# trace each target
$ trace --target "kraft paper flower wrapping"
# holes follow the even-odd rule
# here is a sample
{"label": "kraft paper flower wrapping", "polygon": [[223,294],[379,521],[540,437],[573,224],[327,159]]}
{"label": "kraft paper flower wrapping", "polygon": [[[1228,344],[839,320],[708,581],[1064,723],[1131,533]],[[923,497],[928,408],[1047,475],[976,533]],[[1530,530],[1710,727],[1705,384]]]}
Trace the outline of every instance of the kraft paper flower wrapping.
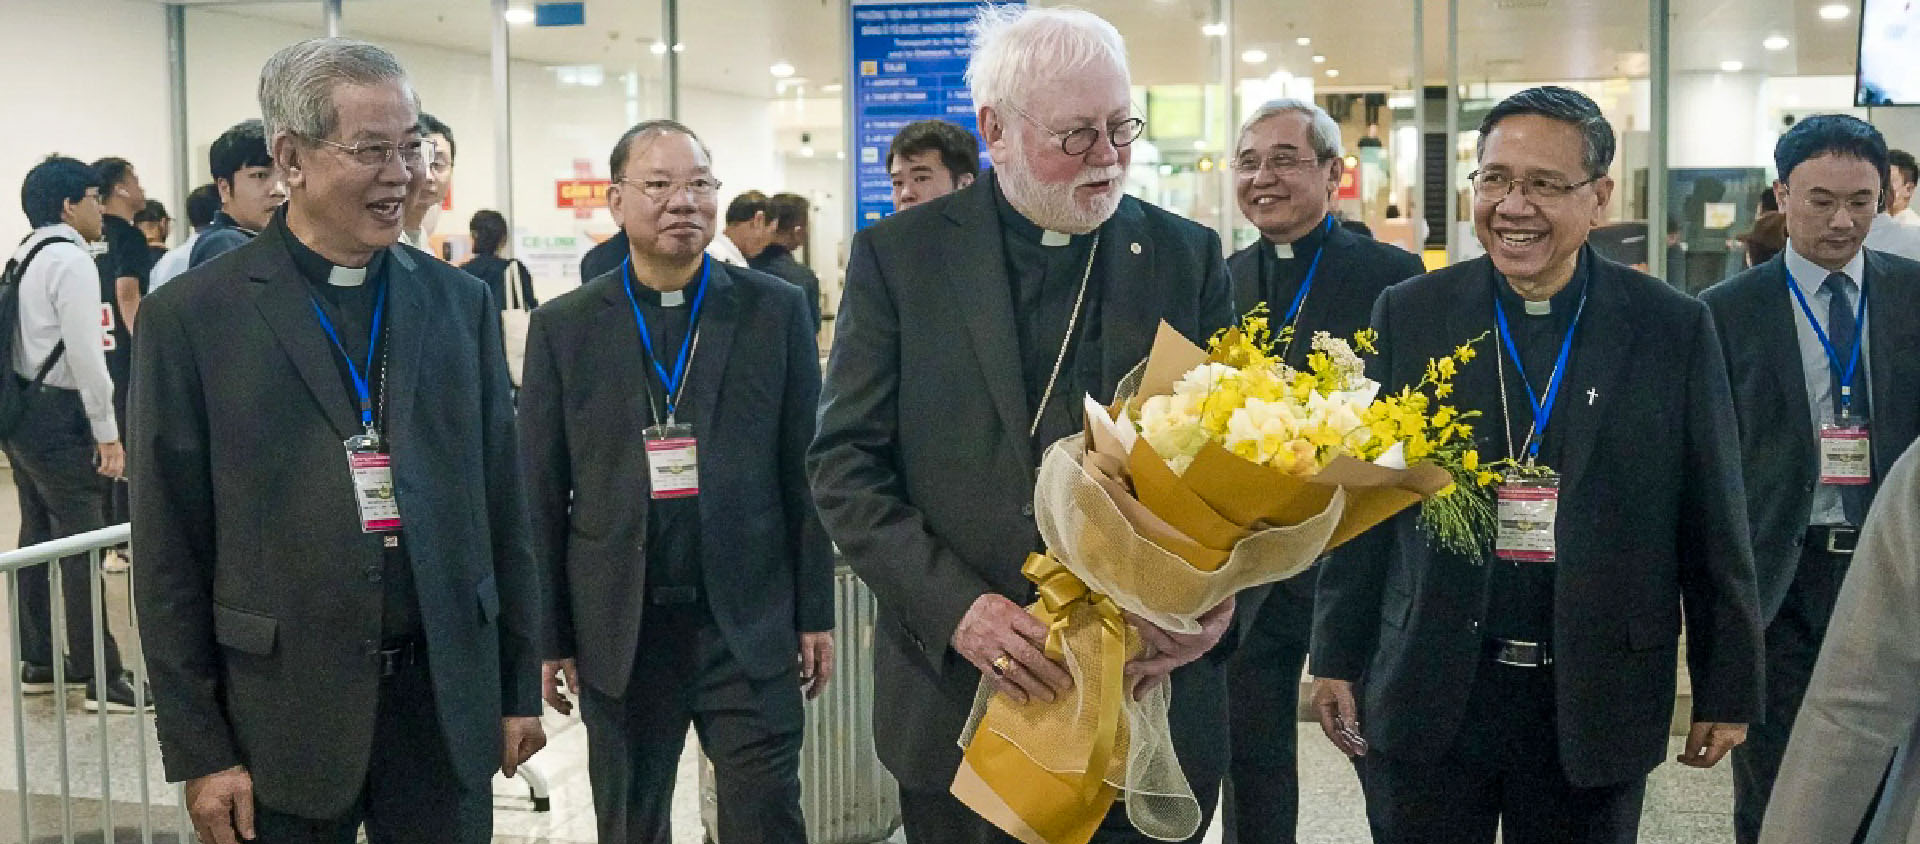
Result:
{"label": "kraft paper flower wrapping", "polygon": [[1338,456],[1311,477],[1292,476],[1242,458],[1213,443],[1201,449],[1183,474],[1176,474],[1135,429],[1125,413],[1145,398],[1169,393],[1177,379],[1210,359],[1207,353],[1163,323],[1136,391],[1107,408],[1087,400],[1086,431],[1054,443],[1044,457],[1034,492],[1036,521],[1049,552],[1032,556],[1023,571],[1039,586],[1040,598],[1029,611],[1049,627],[1047,653],[1067,665],[1076,687],[1053,703],[1014,704],[983,680],[961,744],[967,749],[951,791],[985,819],[1027,844],[1086,844],[1117,799],[1125,799],[1129,821],[1144,834],[1160,840],[1181,841],[1198,831],[1201,810],[1175,754],[1168,722],[1170,685],[1162,683],[1137,702],[1127,694],[1123,665],[1142,646],[1119,612],[1123,609],[1172,632],[1199,632],[1199,617],[1243,589],[1292,577],[1309,568],[1320,555],[1453,482],[1447,470],[1425,463],[1402,469]]}

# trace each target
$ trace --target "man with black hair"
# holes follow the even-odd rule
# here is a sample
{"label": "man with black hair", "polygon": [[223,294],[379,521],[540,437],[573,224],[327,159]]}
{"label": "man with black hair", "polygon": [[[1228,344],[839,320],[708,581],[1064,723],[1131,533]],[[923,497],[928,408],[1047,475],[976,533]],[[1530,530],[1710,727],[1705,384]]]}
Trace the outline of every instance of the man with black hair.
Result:
{"label": "man with black hair", "polygon": [[1895,220],[1905,225],[1920,226],[1920,212],[1916,212],[1911,206],[1916,186],[1920,184],[1920,160],[1916,160],[1913,154],[1903,150],[1894,149],[1889,151],[1889,194],[1887,211]]}
{"label": "man with black hair", "polygon": [[1387,393],[1420,383],[1429,363],[1483,337],[1443,400],[1472,418],[1476,452],[1503,477],[1488,491],[1501,518],[1473,555],[1436,547],[1411,509],[1334,551],[1320,567],[1310,661],[1322,730],[1343,752],[1366,757],[1362,772],[1370,819],[1378,841],[1492,844],[1497,832],[1509,844],[1624,844],[1637,840],[1646,777],[1667,755],[1683,610],[1693,705],[1682,764],[1703,769],[1717,764],[1761,714],[1760,630],[1732,400],[1714,322],[1706,307],[1668,284],[1595,255],[1586,238],[1610,205],[1615,136],[1596,103],[1569,88],[1539,87],[1516,93],[1491,109],[1481,124],[1473,208],[1476,233],[1488,254],[1387,288],[1374,306],[1372,323],[1381,335],[1372,375]]}
{"label": "man with black hair", "polygon": [[162,202],[149,198],[142,209],[134,215],[133,221],[146,240],[150,255],[156,262],[168,249],[167,242],[170,238],[172,218]]}
{"label": "man with black hair", "polygon": [[234,125],[214,141],[209,151],[209,165],[221,204],[219,211],[190,254],[187,267],[194,268],[244,245],[267,227],[275,212],[285,201],[286,193],[268,148],[263,121],[255,117]]}
{"label": "man with black hair", "polygon": [[1701,297],[1718,322],[1741,432],[1741,455],[1765,640],[1765,718],[1753,727],[1749,742],[1734,752],[1735,838],[1741,844],[1757,842],[1765,810],[1869,506],[1881,482],[1920,429],[1920,263],[1875,250],[1868,227],[1900,226],[1880,212],[1890,156],[1881,133],[1850,115],[1818,115],[1800,121],[1777,141],[1775,193],[1784,212],[1788,244],[1778,256],[1707,290]]}
{"label": "man with black hair", "polygon": [[403,224],[404,240],[410,245],[436,255],[429,242],[451,183],[456,151],[452,130],[447,124],[430,114],[422,112],[419,116],[421,137],[432,144],[434,155],[422,177],[415,180],[407,198]]}
{"label": "man with black hair", "polygon": [[725,226],[705,251],[716,259],[736,266],[749,267],[753,259],[761,253],[772,240],[775,227],[766,195],[756,190],[749,190],[735,197],[728,205],[724,218]]}
{"label": "man with black hair", "polygon": [[186,202],[186,213],[192,230],[184,241],[163,254],[150,272],[148,290],[149,294],[188,269],[192,251],[202,235],[212,224],[221,207],[220,193],[216,184],[208,183],[193,189],[188,195]]}
{"label": "man with black hair", "polygon": [[[104,213],[102,233],[108,249],[97,257],[104,320],[110,322],[105,358],[115,386],[113,402],[117,418],[123,427],[126,419],[128,381],[131,371],[132,332],[140,302],[147,289],[150,270],[156,259],[148,248],[146,236],[132,221],[146,208],[147,198],[133,165],[125,159],[109,157],[92,163]],[[108,483],[104,517],[110,525],[128,521],[129,511],[126,486],[116,481]],[[114,551],[115,568],[124,563],[123,548]]]}
{"label": "man with black hair", "polygon": [[[0,376],[28,382],[41,378],[40,388],[29,392],[24,415],[1,444],[12,468],[21,516],[20,548],[104,527],[102,478],[121,477],[125,460],[113,399],[115,390],[102,342],[99,272],[85,245],[101,237],[102,213],[96,172],[76,159],[54,156],[30,169],[21,188],[23,210],[35,230],[12,257],[26,262],[19,286],[19,323],[12,347],[1,351],[10,364]],[[87,686],[87,709],[133,712],[134,694],[112,635],[103,629],[105,662],[96,673],[88,568],[84,554],[60,560],[68,641],[55,642],[51,636],[49,565],[26,568],[19,580],[20,607],[16,619],[23,663],[19,670],[24,693],[54,693],[54,660],[66,652],[65,681]]]}
{"label": "man with black hair", "polygon": [[814,328],[817,333],[821,323],[820,282],[813,271],[792,254],[805,245],[810,202],[803,196],[790,193],[779,193],[768,199],[768,213],[772,220],[772,229],[768,242],[750,261],[751,267],[778,277],[801,288],[806,295]]}
{"label": "man with black hair", "polygon": [[908,124],[892,140],[886,157],[896,211],[946,195],[972,184],[979,172],[979,143],[972,133],[955,124],[940,120],[923,120]]}

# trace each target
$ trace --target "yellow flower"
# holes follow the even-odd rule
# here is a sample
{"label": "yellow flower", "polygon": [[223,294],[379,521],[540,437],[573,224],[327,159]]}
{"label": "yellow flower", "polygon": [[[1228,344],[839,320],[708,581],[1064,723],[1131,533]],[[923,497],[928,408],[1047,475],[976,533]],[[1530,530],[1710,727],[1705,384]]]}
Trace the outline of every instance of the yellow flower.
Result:
{"label": "yellow flower", "polygon": [[1462,466],[1464,470],[1470,473],[1474,473],[1478,471],[1479,463],[1479,457],[1476,450],[1469,449],[1462,455]]}
{"label": "yellow flower", "polygon": [[1366,354],[1379,354],[1376,345],[1378,332],[1370,328],[1358,331],[1354,338],[1354,346]]}
{"label": "yellow flower", "polygon": [[1499,475],[1494,472],[1479,472],[1476,478],[1477,483],[1481,486],[1491,486],[1499,480]]}
{"label": "yellow flower", "polygon": [[1464,344],[1455,349],[1453,356],[1459,363],[1466,363],[1472,361],[1477,353],[1471,344]]}
{"label": "yellow flower", "polygon": [[1455,375],[1456,371],[1456,363],[1454,359],[1450,357],[1438,359],[1436,367],[1441,377],[1449,379]]}
{"label": "yellow flower", "polygon": [[1448,397],[1452,394],[1453,388],[1450,383],[1444,383],[1435,386],[1435,395],[1440,398]]}

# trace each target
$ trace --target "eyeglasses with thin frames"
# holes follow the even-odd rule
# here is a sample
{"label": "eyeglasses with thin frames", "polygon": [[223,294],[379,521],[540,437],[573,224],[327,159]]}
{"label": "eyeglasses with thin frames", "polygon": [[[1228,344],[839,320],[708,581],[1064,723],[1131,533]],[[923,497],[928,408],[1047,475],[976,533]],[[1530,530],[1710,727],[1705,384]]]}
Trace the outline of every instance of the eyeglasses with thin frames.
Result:
{"label": "eyeglasses with thin frames", "polygon": [[1859,220],[1877,216],[1880,209],[1880,198],[1877,193],[1872,196],[1862,196],[1856,195],[1843,200],[1821,191],[1821,195],[1811,192],[1789,196],[1796,202],[1825,218],[1831,218],[1835,211],[1843,207],[1851,217]]}
{"label": "eyeglasses with thin frames", "polygon": [[657,203],[679,195],[682,191],[688,191],[697,199],[710,198],[717,194],[722,184],[718,179],[702,176],[683,180],[657,179],[619,179],[614,183],[624,186],[632,186],[649,199]]}
{"label": "eyeglasses with thin frames", "polygon": [[1551,201],[1563,198],[1580,188],[1593,184],[1604,177],[1597,176],[1578,182],[1572,183],[1546,176],[1536,176],[1517,179],[1507,172],[1476,170],[1469,174],[1468,178],[1476,193],[1476,200],[1483,203],[1496,203],[1504,200],[1517,187],[1525,198],[1537,201]]}
{"label": "eyeglasses with thin frames", "polygon": [[1316,155],[1304,157],[1286,152],[1279,152],[1263,157],[1250,155],[1239,158],[1233,165],[1235,173],[1242,178],[1256,178],[1263,169],[1272,171],[1275,175],[1283,177],[1307,171],[1326,161],[1330,160],[1332,156],[1320,156]]}
{"label": "eyeglasses with thin frames", "polygon": [[1006,102],[1006,106],[1059,141],[1062,152],[1070,156],[1082,156],[1092,149],[1104,133],[1115,148],[1128,146],[1142,135],[1146,121],[1138,117],[1131,117],[1109,125],[1104,130],[1099,127],[1087,126],[1065,131],[1055,131],[1011,102]]}
{"label": "eyeglasses with thin frames", "polygon": [[368,167],[381,167],[392,161],[396,154],[400,156],[403,164],[410,170],[422,168],[437,155],[437,146],[433,140],[417,139],[400,143],[380,141],[348,145],[324,138],[308,137],[311,141],[329,146],[344,152],[358,164]]}

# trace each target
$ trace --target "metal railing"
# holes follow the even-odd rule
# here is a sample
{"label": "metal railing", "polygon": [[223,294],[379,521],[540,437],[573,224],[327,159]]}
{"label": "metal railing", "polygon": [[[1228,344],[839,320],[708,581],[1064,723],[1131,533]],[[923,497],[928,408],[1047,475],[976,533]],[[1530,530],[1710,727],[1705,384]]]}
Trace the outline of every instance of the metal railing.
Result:
{"label": "metal railing", "polygon": [[[26,569],[45,564],[49,583],[50,641],[52,645],[54,748],[57,760],[60,833],[62,844],[73,844],[77,830],[67,697],[67,660],[61,656],[69,630],[65,598],[67,588],[60,559],[85,554],[92,629],[92,659],[99,759],[99,806],[102,841],[118,841],[114,824],[112,724],[120,721],[109,711],[107,687],[114,678],[108,675],[106,653],[108,622],[102,560],[105,550],[129,543],[130,526],[120,524],[0,554],[0,575],[5,577],[10,621],[8,683],[11,707],[15,781],[20,841],[30,843],[33,839],[34,795],[29,778],[27,706],[22,667],[20,579]],[[149,778],[150,717],[144,660],[134,655],[126,659],[133,672],[134,713],[133,717],[141,843],[153,844],[155,826],[154,795]],[[173,789],[173,823],[178,841],[195,841],[179,791]],[[132,571],[126,575],[129,628],[138,631],[137,609],[132,598]]]}

